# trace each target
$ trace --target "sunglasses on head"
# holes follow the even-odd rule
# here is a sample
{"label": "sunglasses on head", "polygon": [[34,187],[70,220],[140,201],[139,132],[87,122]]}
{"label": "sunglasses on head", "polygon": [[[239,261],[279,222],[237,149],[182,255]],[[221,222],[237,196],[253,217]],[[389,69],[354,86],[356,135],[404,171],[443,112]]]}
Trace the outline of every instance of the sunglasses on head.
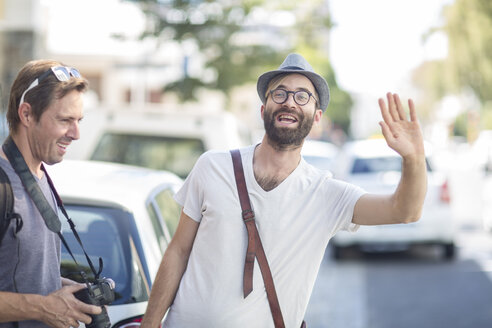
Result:
{"label": "sunglasses on head", "polygon": [[71,67],[61,66],[54,66],[42,74],[32,82],[26,90],[22,94],[19,105],[23,103],[26,93],[38,85],[52,72],[59,81],[69,81],[71,77],[80,78],[81,76],[80,72],[76,69]]}

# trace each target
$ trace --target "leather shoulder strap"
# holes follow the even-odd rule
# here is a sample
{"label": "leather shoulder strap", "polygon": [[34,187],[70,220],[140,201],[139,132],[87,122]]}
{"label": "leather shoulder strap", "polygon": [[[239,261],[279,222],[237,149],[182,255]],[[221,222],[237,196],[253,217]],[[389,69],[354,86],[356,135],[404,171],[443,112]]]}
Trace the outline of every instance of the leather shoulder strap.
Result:
{"label": "leather shoulder strap", "polygon": [[240,152],[238,149],[230,151],[232,156],[234,171],[242,212],[242,216],[248,232],[248,244],[245,265],[243,283],[243,289],[244,297],[247,297],[252,290],[252,280],[255,256],[257,259],[264,282],[268,300],[274,323],[276,328],[284,328],[285,326],[274,284],[271,272],[261,241],[256,225],[254,212],[251,208],[251,204],[247,190]]}

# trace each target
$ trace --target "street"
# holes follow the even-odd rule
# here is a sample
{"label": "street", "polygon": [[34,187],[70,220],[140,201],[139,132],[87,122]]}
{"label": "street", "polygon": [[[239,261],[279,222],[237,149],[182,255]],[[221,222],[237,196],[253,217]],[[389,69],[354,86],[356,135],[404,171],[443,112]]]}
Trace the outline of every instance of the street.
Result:
{"label": "street", "polygon": [[411,327],[484,328],[492,326],[492,235],[479,230],[464,231],[459,234],[457,258],[453,261],[442,261],[439,250],[416,248],[410,251],[385,254],[356,254],[346,259],[336,262],[331,259],[328,250],[320,271],[306,316],[306,320],[310,328],[402,328]]}
{"label": "street", "polygon": [[482,198],[482,191],[492,186],[492,176],[482,176],[465,169],[451,171],[450,181],[455,184],[452,193],[455,197],[454,211],[458,225],[456,237],[457,254],[455,259],[451,261],[442,260],[440,250],[436,248],[416,247],[404,252],[363,254],[356,252],[350,254],[347,258],[338,261],[332,260],[330,246],[327,250],[306,314],[306,321],[309,328],[442,328],[492,328],[492,233],[485,231],[481,218]]}

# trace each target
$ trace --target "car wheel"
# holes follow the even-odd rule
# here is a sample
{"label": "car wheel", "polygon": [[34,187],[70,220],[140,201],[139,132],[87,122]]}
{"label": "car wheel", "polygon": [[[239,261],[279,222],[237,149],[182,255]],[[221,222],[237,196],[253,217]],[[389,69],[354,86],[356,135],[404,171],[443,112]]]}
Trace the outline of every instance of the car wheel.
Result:
{"label": "car wheel", "polygon": [[444,253],[443,254],[444,259],[449,260],[453,259],[455,256],[455,252],[456,248],[454,244],[455,243],[447,243],[449,244],[444,244],[442,245]]}

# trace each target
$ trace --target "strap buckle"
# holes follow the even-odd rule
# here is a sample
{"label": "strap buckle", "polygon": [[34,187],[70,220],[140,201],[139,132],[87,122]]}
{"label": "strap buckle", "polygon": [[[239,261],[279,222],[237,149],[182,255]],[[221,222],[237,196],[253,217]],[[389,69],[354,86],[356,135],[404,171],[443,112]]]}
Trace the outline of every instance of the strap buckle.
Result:
{"label": "strap buckle", "polygon": [[254,211],[250,209],[245,209],[247,210],[242,211],[242,215],[244,222],[246,222],[254,220],[255,216]]}

